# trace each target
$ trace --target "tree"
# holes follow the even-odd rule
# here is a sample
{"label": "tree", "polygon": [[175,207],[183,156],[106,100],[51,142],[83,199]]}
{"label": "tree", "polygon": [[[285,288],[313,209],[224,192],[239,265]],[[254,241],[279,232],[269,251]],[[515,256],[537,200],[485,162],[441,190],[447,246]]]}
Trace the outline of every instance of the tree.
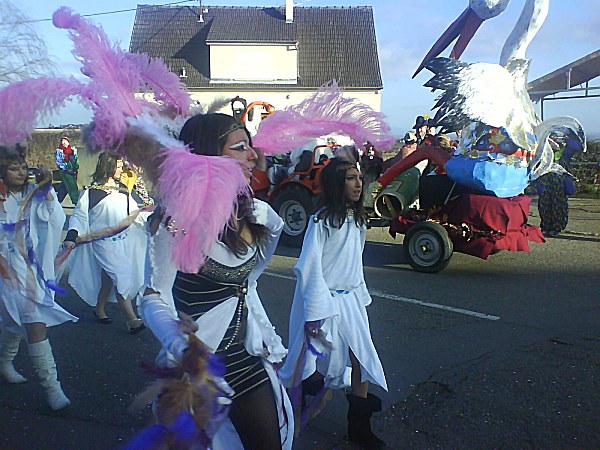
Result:
{"label": "tree", "polygon": [[22,11],[8,0],[0,0],[0,88],[6,85],[26,78],[50,75],[53,71],[54,66],[48,55],[45,43],[38,35],[32,22]]}

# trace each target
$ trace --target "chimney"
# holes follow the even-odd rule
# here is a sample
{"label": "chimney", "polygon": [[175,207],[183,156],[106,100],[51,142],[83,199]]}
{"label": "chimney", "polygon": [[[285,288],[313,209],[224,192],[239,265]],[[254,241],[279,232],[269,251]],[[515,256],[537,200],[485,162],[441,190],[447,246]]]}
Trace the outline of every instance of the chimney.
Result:
{"label": "chimney", "polygon": [[285,9],[286,13],[286,23],[293,23],[293,15],[294,17],[293,6],[294,8],[293,0],[286,0],[286,5]]}

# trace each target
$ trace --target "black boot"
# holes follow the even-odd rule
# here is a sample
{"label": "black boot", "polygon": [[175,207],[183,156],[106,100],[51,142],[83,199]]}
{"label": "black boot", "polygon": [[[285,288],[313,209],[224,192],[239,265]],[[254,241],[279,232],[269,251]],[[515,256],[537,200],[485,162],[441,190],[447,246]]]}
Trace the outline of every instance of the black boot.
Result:
{"label": "black boot", "polygon": [[367,450],[380,450],[385,448],[385,443],[372,432],[371,428],[370,419],[373,412],[381,411],[381,400],[376,396],[369,393],[367,398],[358,397],[352,394],[347,394],[346,396],[349,403],[348,416],[347,414],[348,426],[348,436],[349,440],[359,445]]}
{"label": "black boot", "polygon": [[314,397],[321,393],[324,388],[324,377],[320,376],[316,376],[314,374],[302,381],[302,409],[305,409],[307,402],[306,396],[309,395]]}

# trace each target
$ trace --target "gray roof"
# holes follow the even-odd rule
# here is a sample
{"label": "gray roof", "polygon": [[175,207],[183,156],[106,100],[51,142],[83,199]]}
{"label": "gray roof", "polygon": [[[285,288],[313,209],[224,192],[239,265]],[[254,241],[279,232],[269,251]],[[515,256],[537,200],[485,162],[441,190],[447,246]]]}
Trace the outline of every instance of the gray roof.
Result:
{"label": "gray roof", "polygon": [[595,51],[571,63],[533,81],[528,84],[528,90],[532,101],[537,101],[545,97],[562,92],[567,92],[572,88],[582,84],[586,83],[600,75],[600,50]]}
{"label": "gray roof", "polygon": [[[138,5],[129,50],[162,58],[175,73],[184,67],[188,77],[182,80],[191,88],[251,88],[255,90],[266,89],[315,88],[335,78],[341,87],[352,88],[379,89],[383,87],[378,57],[372,7],[294,7],[294,24],[285,24],[285,7],[221,7],[204,6],[208,11],[203,14],[204,23],[198,23],[198,7],[176,6]],[[210,67],[209,44],[214,42],[247,43],[298,43],[298,83],[286,85],[258,84],[223,84],[209,83]]]}

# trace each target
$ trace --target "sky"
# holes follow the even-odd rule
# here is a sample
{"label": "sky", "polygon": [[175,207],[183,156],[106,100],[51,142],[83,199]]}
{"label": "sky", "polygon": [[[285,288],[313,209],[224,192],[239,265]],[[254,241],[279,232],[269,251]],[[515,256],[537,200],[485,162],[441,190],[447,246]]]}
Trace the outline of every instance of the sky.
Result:
{"label": "sky", "polygon": [[[469,0],[357,0],[295,0],[299,7],[338,6],[360,6],[369,5],[373,7],[380,63],[383,77],[382,108],[395,135],[400,137],[413,126],[416,115],[430,114],[436,95],[422,86],[430,77],[426,69],[414,79],[410,78],[423,57],[445,29],[467,6]],[[548,18],[528,49],[526,56],[532,60],[528,81],[536,79],[600,48],[600,10],[597,6],[597,0],[551,0]],[[83,15],[122,10],[132,10],[118,13],[98,15],[89,19],[101,26],[113,41],[117,41],[127,50],[135,17],[136,0],[13,0],[32,20],[50,19],[54,11],[64,5]],[[525,0],[512,0],[504,13],[482,25],[461,58],[464,61],[497,63],[503,44],[522,10]],[[600,98],[548,101],[544,107],[545,118],[570,115],[580,119],[589,136],[600,139]],[[57,76],[73,75],[80,78],[79,66],[71,54],[71,43],[64,30],[55,30],[49,20],[35,23],[38,34],[47,42],[48,50],[57,67]],[[44,124],[83,123],[88,121],[91,114],[73,101],[56,116],[45,119]],[[203,6],[283,6],[286,0],[266,1],[204,0]],[[165,4],[176,0],[146,0],[138,3],[149,4]],[[600,77],[591,82],[590,86],[600,86]],[[193,5],[199,2],[186,2],[185,5]]]}

